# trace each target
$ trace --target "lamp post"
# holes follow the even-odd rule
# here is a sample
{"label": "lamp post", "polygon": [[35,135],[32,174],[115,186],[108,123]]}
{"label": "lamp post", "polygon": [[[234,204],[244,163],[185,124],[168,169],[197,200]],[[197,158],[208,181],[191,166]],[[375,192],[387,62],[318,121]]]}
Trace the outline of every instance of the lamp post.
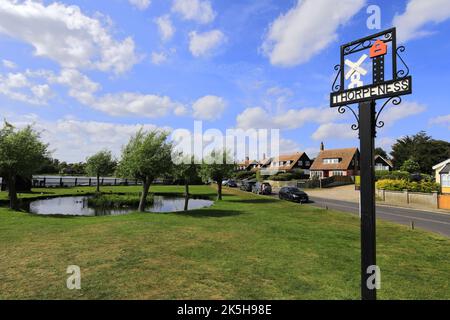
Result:
{"label": "lamp post", "polygon": [[[341,46],[340,64],[334,68],[337,72],[330,96],[330,106],[342,114],[349,110],[355,117],[356,123],[352,125],[352,130],[359,131],[360,147],[360,166],[361,186],[360,191],[361,243],[361,299],[366,300],[376,300],[376,291],[379,287],[380,271],[376,263],[376,218],[374,154],[375,147],[376,129],[384,127],[384,121],[379,120],[380,115],[386,106],[390,103],[395,106],[401,104],[401,96],[412,93],[412,79],[409,75],[409,69],[400,54],[406,50],[403,46],[397,48],[395,27],[349,43]],[[392,75],[388,76],[385,71],[386,59],[390,54],[391,59]],[[369,57],[372,61],[372,70],[366,70],[366,62]],[[372,83],[366,84],[365,76],[372,75]],[[357,113],[351,106],[358,103],[359,108]],[[377,111],[377,101],[383,101]],[[398,68],[398,62],[402,63],[402,67]]]}

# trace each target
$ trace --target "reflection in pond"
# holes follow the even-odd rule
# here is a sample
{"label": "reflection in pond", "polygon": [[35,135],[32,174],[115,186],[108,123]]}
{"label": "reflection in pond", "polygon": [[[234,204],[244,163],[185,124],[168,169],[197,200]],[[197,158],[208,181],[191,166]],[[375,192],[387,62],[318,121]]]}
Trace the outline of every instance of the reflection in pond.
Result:
{"label": "reflection in pond", "polygon": [[[75,196],[73,197],[63,197],[32,201],[26,209],[31,213],[45,215],[89,216],[116,215],[126,214],[132,212],[136,212],[138,208],[118,208],[108,209],[89,207],[88,202],[88,196]],[[211,206],[214,201],[202,199],[189,199],[187,203],[185,197],[172,197],[155,195],[153,204],[149,205],[146,209],[147,212],[159,212],[157,213],[184,211],[186,207],[189,210],[197,209]]]}

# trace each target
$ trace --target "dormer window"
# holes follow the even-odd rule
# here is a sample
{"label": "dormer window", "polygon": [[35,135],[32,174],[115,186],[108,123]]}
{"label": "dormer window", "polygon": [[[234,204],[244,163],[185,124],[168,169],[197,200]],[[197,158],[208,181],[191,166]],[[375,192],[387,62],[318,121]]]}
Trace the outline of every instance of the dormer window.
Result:
{"label": "dormer window", "polygon": [[338,158],[330,158],[326,159],[323,159],[323,163],[326,164],[338,164],[340,163],[340,159]]}

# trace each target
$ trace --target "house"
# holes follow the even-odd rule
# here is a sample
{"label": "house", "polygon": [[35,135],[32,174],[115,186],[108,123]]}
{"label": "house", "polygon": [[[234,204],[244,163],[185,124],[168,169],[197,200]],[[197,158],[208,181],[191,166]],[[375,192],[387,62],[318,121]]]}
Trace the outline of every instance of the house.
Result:
{"label": "house", "polygon": [[441,190],[443,194],[450,194],[450,159],[447,160],[442,162],[433,167],[433,170],[435,170],[436,180],[436,182],[440,184],[441,186]]}
{"label": "house", "polygon": [[302,170],[305,174],[309,174],[310,169],[312,162],[308,155],[304,152],[295,152],[297,153],[282,155],[281,156],[263,160],[260,164],[261,173],[264,175],[270,175],[279,172],[289,172],[295,170]]}
{"label": "house", "polygon": [[360,154],[358,148],[335,149],[325,150],[323,143],[322,143],[320,152],[310,169],[311,173],[311,178],[318,178],[320,179],[335,176],[351,176],[351,177],[359,175],[359,158]]}
{"label": "house", "polygon": [[391,171],[393,170],[393,166],[392,162],[379,155],[376,155],[375,158],[375,171]]}
{"label": "house", "polygon": [[237,163],[237,171],[248,171],[255,170],[255,169],[258,165],[259,164],[258,161],[254,160],[250,161],[248,158],[243,162]]}

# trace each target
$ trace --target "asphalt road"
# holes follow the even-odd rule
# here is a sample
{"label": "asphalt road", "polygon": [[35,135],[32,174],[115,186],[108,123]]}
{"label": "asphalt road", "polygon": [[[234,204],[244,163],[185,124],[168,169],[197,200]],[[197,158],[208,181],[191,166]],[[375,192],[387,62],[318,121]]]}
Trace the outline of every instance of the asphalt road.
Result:
{"label": "asphalt road", "polygon": [[[377,218],[409,226],[413,220],[416,229],[418,228],[438,233],[445,236],[450,237],[450,214],[439,213],[426,211],[402,208],[382,206],[377,206]],[[340,211],[347,212],[359,215],[359,205],[358,203],[327,199],[314,197],[310,197],[311,205]]]}

